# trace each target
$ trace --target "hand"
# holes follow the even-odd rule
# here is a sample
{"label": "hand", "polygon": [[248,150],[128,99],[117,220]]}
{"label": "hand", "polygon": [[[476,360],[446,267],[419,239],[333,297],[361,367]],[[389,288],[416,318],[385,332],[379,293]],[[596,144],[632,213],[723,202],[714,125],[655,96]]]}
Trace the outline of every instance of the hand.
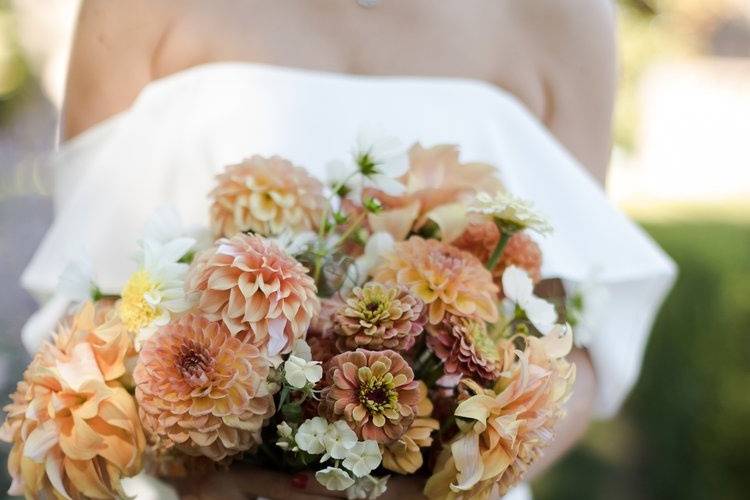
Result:
{"label": "hand", "polygon": [[[345,492],[330,491],[316,481],[314,474],[307,472],[295,475],[244,465],[237,465],[226,471],[218,472],[192,479],[176,480],[172,483],[184,500],[246,500],[250,498],[261,497],[286,500],[320,500],[334,498],[346,498]],[[379,498],[385,500],[422,498],[423,478],[419,476],[406,477],[393,474],[388,482],[388,488],[385,494]]]}

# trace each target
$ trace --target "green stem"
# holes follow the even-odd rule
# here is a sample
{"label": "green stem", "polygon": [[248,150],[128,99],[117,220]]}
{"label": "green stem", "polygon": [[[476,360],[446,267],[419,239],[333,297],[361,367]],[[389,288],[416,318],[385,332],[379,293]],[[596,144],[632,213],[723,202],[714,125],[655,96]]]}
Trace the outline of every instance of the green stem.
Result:
{"label": "green stem", "polygon": [[502,231],[501,236],[486,265],[486,268],[491,271],[494,270],[502,255],[503,251],[513,234],[514,233],[506,229]]}
{"label": "green stem", "polygon": [[355,231],[360,227],[366,216],[367,212],[362,212],[357,218],[352,221],[350,225],[344,233],[339,238],[334,246],[338,246],[344,243],[351,235]]}

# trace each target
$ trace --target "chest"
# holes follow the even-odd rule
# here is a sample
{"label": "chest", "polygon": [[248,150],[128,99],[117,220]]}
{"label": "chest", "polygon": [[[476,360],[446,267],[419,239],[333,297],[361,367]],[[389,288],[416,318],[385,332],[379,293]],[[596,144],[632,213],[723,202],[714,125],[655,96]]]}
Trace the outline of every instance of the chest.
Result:
{"label": "chest", "polygon": [[502,1],[474,0],[415,0],[405,1],[383,0],[372,8],[361,7],[355,0],[255,1],[220,0],[215,2],[194,2],[175,18],[161,48],[158,71],[167,74],[199,64],[220,61],[244,61],[332,72],[371,75],[437,76],[467,78],[488,81],[514,93],[536,114],[541,114],[544,106],[539,76],[532,63],[533,58],[521,41],[523,34]]}

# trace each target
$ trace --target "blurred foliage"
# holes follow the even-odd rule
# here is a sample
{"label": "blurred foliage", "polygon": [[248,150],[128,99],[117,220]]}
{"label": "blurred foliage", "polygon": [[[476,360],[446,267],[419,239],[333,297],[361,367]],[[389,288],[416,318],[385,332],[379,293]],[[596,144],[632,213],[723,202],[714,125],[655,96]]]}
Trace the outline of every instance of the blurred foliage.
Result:
{"label": "blurred foliage", "polygon": [[617,420],[594,424],[583,443],[535,486],[536,500],[650,499],[678,498],[683,500],[724,499],[746,499],[750,490],[750,401],[750,342],[747,334],[750,328],[750,226],[703,223],[678,223],[648,226],[647,230],[679,264],[680,276],[657,321],[647,350],[641,378]]}
{"label": "blurred foliage", "polygon": [[23,86],[28,77],[28,70],[18,44],[14,18],[8,0],[0,0],[0,122],[6,117],[10,108],[13,104],[13,98]]}
{"label": "blurred foliage", "polygon": [[708,41],[715,26],[722,20],[738,13],[740,2],[748,0],[619,0],[618,34],[620,73],[618,95],[615,113],[615,143],[624,150],[629,152],[634,151],[639,123],[638,110],[638,85],[649,66],[656,61],[669,58],[673,59],[704,54],[708,51]]}

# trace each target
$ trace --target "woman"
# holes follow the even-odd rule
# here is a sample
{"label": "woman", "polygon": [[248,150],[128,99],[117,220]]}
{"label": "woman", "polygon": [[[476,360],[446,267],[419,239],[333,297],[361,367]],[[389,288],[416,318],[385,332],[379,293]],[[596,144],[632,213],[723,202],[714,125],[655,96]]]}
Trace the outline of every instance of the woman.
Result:
{"label": "woman", "polygon": [[[505,183],[550,214],[560,234],[541,244],[552,261],[547,271],[574,286],[593,279],[616,301],[626,297],[630,306],[614,305],[609,322],[614,326],[571,355],[578,370],[575,392],[554,443],[531,476],[541,473],[582,436],[594,412],[604,416],[614,413],[635,379],[651,317],[633,320],[628,310],[656,310],[674,274],[671,263],[627,221],[606,204],[599,188],[580,170],[582,165],[599,184],[604,182],[609,158],[615,69],[613,8],[609,0],[466,1],[396,0],[216,1],[83,1],[71,60],[63,119],[57,190],[59,218],[26,273],[23,283],[40,295],[53,291],[52,277],[64,263],[65,234],[82,234],[92,252],[101,288],[120,289],[123,273],[108,265],[122,242],[131,241],[156,203],[174,202],[190,222],[200,222],[205,182],[218,167],[253,153],[277,153],[309,166],[319,176],[323,155],[340,150],[358,122],[376,120],[405,141],[460,143],[464,157],[501,165]],[[235,473],[190,486],[196,495],[226,497],[243,493],[285,498],[308,498],[331,493],[311,487],[304,492],[290,487],[287,479],[260,472]],[[393,481],[388,494],[396,498],[420,490],[411,483]],[[588,248],[575,263],[560,256],[584,247]],[[612,340],[617,329],[628,338],[627,350]],[[512,494],[523,499],[528,490],[520,489]],[[342,146],[329,137],[342,137]]]}

